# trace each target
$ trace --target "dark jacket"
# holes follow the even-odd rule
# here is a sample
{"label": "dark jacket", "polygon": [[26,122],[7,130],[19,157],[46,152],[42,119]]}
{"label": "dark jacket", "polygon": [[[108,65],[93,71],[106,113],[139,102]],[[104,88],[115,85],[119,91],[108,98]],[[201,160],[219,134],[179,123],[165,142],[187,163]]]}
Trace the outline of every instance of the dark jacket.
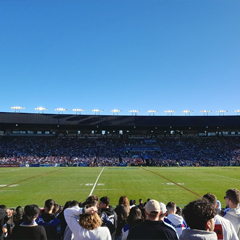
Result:
{"label": "dark jacket", "polygon": [[147,240],[151,239],[166,240],[178,240],[178,237],[176,231],[172,227],[167,225],[162,221],[155,221],[145,220],[144,222],[130,229],[129,232],[127,239],[129,240],[136,239],[142,239]]}
{"label": "dark jacket", "polygon": [[36,220],[37,224],[42,226],[45,228],[47,236],[47,239],[50,240],[60,239],[61,235],[61,223],[59,219],[54,216],[54,214],[45,213],[45,211],[43,210]]}
{"label": "dark jacket", "polygon": [[33,226],[21,226],[21,225],[13,228],[12,235],[11,233],[10,239],[18,240],[21,239],[28,240],[26,239],[33,240],[47,240],[46,232],[43,226],[37,226],[39,225]]}
{"label": "dark jacket", "polygon": [[113,206],[109,206],[109,208],[101,209],[99,209],[99,214],[103,222],[102,226],[106,226],[108,227],[111,234],[113,240],[115,239],[117,226],[117,215],[112,207]]}

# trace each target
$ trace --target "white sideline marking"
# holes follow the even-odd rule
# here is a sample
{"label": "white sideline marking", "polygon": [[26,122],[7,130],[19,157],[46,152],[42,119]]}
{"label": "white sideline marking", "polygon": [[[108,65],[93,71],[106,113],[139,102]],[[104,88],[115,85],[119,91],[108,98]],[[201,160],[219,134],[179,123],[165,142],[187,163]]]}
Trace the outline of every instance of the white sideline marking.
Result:
{"label": "white sideline marking", "polygon": [[104,186],[106,184],[102,183],[100,183],[96,185],[100,186]]}
{"label": "white sideline marking", "polygon": [[9,187],[17,187],[19,185],[17,184],[13,185],[9,185]]}
{"label": "white sideline marking", "polygon": [[92,195],[93,192],[98,181],[98,180],[100,177],[104,169],[105,168],[103,168],[96,180],[96,181],[93,187],[91,192],[90,192],[89,196]]}
{"label": "white sideline marking", "polygon": [[8,185],[0,185],[0,187],[4,187]]}
{"label": "white sideline marking", "polygon": [[92,186],[94,184],[92,183],[88,183],[84,185],[88,186]]}

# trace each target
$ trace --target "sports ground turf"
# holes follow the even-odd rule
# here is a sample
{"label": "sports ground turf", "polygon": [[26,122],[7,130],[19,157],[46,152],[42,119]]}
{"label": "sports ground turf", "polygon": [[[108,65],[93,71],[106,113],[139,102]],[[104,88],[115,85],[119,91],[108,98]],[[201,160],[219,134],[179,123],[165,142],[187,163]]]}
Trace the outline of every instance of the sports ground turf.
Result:
{"label": "sports ground turf", "polygon": [[150,198],[166,203],[170,201],[176,202],[178,206],[182,207],[190,201],[198,198],[208,192],[215,194],[225,208],[225,202],[223,198],[227,189],[232,188],[240,189],[240,167],[173,167],[121,167],[70,167],[68,168],[0,168],[0,204],[4,204],[8,207],[24,206],[28,204],[36,204],[42,207],[46,199],[51,198],[61,205],[70,200],[84,201],[91,193],[101,197],[107,195],[110,199],[113,206],[117,205],[120,196],[125,195],[130,199],[138,200],[140,197],[145,201]]}

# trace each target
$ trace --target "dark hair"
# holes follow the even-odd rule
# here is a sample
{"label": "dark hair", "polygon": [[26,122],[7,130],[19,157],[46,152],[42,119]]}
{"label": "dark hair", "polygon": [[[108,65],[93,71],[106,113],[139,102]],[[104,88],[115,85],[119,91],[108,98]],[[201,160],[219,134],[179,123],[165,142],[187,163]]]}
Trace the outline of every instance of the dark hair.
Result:
{"label": "dark hair", "polygon": [[191,229],[206,230],[206,223],[211,219],[217,214],[217,210],[208,200],[204,199],[200,199],[193,201],[186,205],[183,210],[183,214],[187,224]]}
{"label": "dark hair", "polygon": [[175,208],[177,209],[176,213],[177,215],[182,216],[182,208],[178,206]]}
{"label": "dark hair", "polygon": [[105,204],[107,205],[105,206],[109,206],[110,202],[110,201],[109,197],[105,196],[101,198],[100,197],[100,201]]}
{"label": "dark hair", "polygon": [[88,207],[86,208],[90,207],[95,206],[98,201],[98,197],[96,195],[92,195],[90,196],[89,196],[83,204],[83,206]]}
{"label": "dark hair", "polygon": [[55,201],[51,200],[53,199],[49,199],[45,201],[45,207],[49,210],[53,209],[51,208],[54,207]]}
{"label": "dark hair", "polygon": [[225,199],[226,197],[229,198],[234,204],[238,204],[240,201],[240,193],[238,189],[230,189],[226,191],[226,194]]}
{"label": "dark hair", "polygon": [[118,219],[125,220],[127,220],[128,214],[127,207],[125,205],[121,204],[122,205],[118,205],[116,213],[117,213],[118,217]]}
{"label": "dark hair", "polygon": [[143,218],[141,210],[137,207],[132,207],[130,210],[129,217],[128,215],[127,221],[130,226],[130,228],[142,222],[143,222]]}
{"label": "dark hair", "polygon": [[214,205],[214,207],[216,207],[217,201],[217,200],[216,196],[210,193],[208,193],[204,195],[203,198],[208,200],[210,203]]}
{"label": "dark hair", "polygon": [[176,203],[174,202],[168,202],[166,206],[166,207],[168,211],[172,211],[173,212],[176,208]]}
{"label": "dark hair", "polygon": [[24,209],[24,213],[23,218],[24,222],[28,224],[32,223],[34,219],[35,218],[37,217],[40,211],[39,207],[36,205],[26,205]]}
{"label": "dark hair", "polygon": [[7,210],[7,207],[4,205],[0,205],[0,209]]}
{"label": "dark hair", "polygon": [[76,206],[80,205],[79,204],[79,202],[75,200],[73,200],[70,205],[71,207]]}

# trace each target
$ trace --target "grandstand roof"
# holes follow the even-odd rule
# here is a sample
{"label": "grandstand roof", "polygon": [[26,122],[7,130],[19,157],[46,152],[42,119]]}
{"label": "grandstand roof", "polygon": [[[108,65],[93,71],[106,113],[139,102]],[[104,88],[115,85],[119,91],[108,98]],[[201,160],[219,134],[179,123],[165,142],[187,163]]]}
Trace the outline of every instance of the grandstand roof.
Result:
{"label": "grandstand roof", "polygon": [[240,130],[240,116],[129,116],[107,115],[87,115],[65,114],[53,114],[31,113],[14,113],[0,112],[0,130],[5,130],[9,128],[18,127],[39,128],[44,126],[52,129],[61,127],[65,129],[75,129],[88,128],[90,129],[96,127],[110,129],[129,129],[133,128],[150,129],[187,129],[194,128],[199,130],[208,128],[211,129],[231,129]]}

